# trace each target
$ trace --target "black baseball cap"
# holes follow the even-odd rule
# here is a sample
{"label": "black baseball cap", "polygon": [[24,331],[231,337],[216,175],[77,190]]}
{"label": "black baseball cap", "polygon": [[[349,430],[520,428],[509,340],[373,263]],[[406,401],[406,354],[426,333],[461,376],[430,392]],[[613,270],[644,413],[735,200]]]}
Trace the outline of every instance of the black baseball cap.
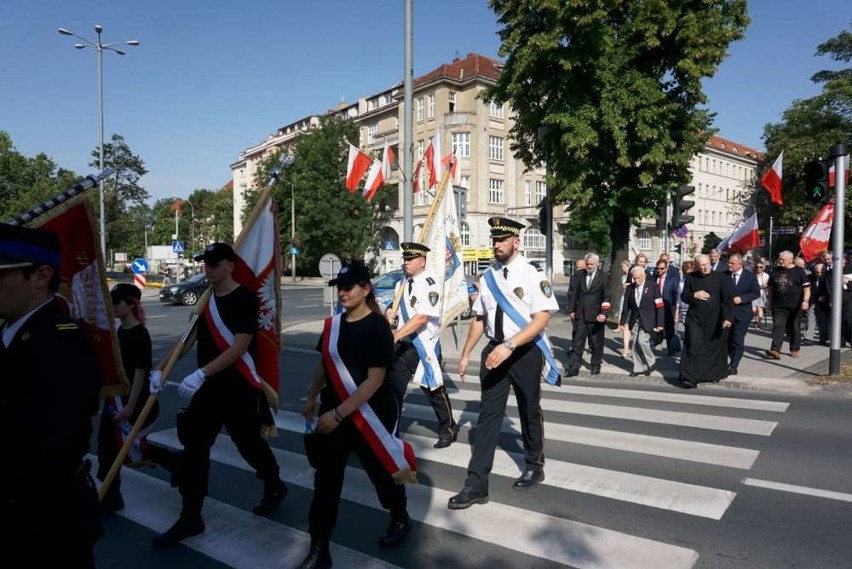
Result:
{"label": "black baseball cap", "polygon": [[329,281],[328,286],[347,287],[362,283],[369,283],[371,280],[371,276],[367,267],[361,261],[352,261],[340,270],[336,278]]}
{"label": "black baseball cap", "polygon": [[236,262],[237,256],[235,252],[231,246],[225,243],[218,242],[208,245],[203,253],[195,255],[194,260],[197,261],[203,261],[208,265],[215,265],[224,259],[232,262]]}
{"label": "black baseball cap", "polygon": [[118,283],[110,290],[111,299],[113,304],[117,304],[118,302],[125,301],[130,298],[137,300],[141,300],[141,291],[137,286],[127,283]]}

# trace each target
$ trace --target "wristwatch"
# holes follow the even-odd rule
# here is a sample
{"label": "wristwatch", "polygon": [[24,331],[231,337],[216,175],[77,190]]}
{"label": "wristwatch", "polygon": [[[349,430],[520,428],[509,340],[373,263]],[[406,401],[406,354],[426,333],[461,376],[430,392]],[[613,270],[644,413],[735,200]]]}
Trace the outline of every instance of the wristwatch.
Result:
{"label": "wristwatch", "polygon": [[516,346],[510,341],[512,340],[505,340],[502,345],[506,348],[511,352],[515,350]]}

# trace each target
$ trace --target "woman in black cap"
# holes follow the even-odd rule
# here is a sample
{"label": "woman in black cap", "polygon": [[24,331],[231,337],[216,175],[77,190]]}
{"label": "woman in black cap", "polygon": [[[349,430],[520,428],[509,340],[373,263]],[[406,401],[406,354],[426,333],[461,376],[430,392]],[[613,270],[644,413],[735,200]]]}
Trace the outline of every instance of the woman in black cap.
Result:
{"label": "woman in black cap", "polygon": [[[314,569],[332,567],[329,545],[332,531],[336,522],[348,455],[355,452],[374,485],[382,506],[390,511],[391,521],[386,533],[377,540],[380,547],[392,547],[402,542],[412,527],[407,511],[404,483],[413,477],[413,452],[405,464],[401,464],[402,449],[410,448],[394,436],[398,415],[395,397],[385,378],[393,358],[393,335],[375,300],[368,269],[361,262],[353,262],[340,270],[339,276],[328,283],[337,287],[338,299],[346,312],[327,319],[318,346],[323,362],[317,367],[302,414],[314,426],[316,434],[306,436],[306,443],[312,440],[315,445],[308,449],[309,460],[315,469],[314,493],[309,515],[311,550],[300,567]],[[318,395],[320,404],[318,416],[314,410]]]}
{"label": "woman in black cap", "polygon": [[[145,324],[145,314],[141,304],[141,290],[135,286],[127,283],[118,283],[110,290],[114,315],[120,322],[117,332],[122,363],[126,376],[131,383],[130,394],[119,397],[105,399],[100,422],[98,438],[98,479],[104,481],[124,442],[124,438],[135,423],[149,396],[149,390],[145,388],[152,365],[152,342]],[[110,513],[123,509],[124,502],[120,492],[120,470],[101,502],[101,513]],[[140,453],[145,435],[159,414],[159,402],[155,403],[128,456],[131,462],[137,462],[143,459]]]}

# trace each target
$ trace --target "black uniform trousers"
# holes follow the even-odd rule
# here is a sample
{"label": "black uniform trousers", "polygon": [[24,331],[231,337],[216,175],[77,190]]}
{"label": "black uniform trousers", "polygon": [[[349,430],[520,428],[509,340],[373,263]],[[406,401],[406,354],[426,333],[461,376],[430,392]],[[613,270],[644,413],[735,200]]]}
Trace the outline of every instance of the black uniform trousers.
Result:
{"label": "black uniform trousers", "polygon": [[[395,353],[393,363],[388,373],[388,381],[398,402],[399,416],[401,421],[403,400],[407,387],[414,375],[420,360],[415,347],[409,342],[398,342]],[[438,389],[432,390],[421,386],[422,391],[429,401],[434,411],[439,424],[438,432],[440,436],[456,432],[456,424],[453,418],[451,403],[445,386],[441,385]],[[440,359],[440,344],[436,348]]]}
{"label": "black uniform trousers", "polygon": [[580,356],[581,360],[587,337],[591,348],[591,365],[599,367],[602,363],[605,338],[605,323],[597,322],[587,322],[581,319],[575,319],[575,324],[573,336],[573,350]]}
{"label": "black uniform trousers", "polygon": [[[351,420],[343,420],[333,431],[327,434],[310,435],[319,438],[315,456],[314,491],[309,513],[309,533],[313,539],[329,539],[336,524],[347,462],[350,454],[354,451],[375,488],[382,507],[389,511],[393,520],[402,520],[407,516],[407,501],[404,485],[395,483],[391,475],[382,464],[363,436]],[[393,429],[396,417],[379,417],[389,432]],[[327,405],[323,402],[320,407],[320,414],[330,410],[337,405]]]}
{"label": "black uniform trousers", "polygon": [[183,500],[183,514],[200,515],[203,501],[208,492],[208,482],[210,466],[210,450],[223,426],[227,429],[229,435],[241,455],[256,471],[256,476],[267,484],[273,484],[278,481],[279,467],[267,442],[261,435],[261,419],[266,411],[260,406],[267,405],[265,397],[241,378],[231,377],[215,377],[207,380],[193,397],[188,408],[178,414],[178,436],[184,448],[178,461],[177,483]]}
{"label": "black uniform trousers", "polygon": [[480,371],[481,391],[480,412],[476,427],[471,459],[469,464],[466,485],[477,490],[488,492],[488,477],[493,466],[494,456],[504,417],[511,384],[517,399],[525,457],[525,470],[541,471],[544,464],[543,414],[540,406],[541,388],[540,378],[543,362],[543,353],[533,344],[527,344],[516,348],[505,362],[496,368],[489,371],[484,364],[488,356],[498,344],[493,340],[482,350]]}
{"label": "black uniform trousers", "polygon": [[826,343],[828,340],[830,329],[830,321],[831,307],[829,302],[823,302],[817,301],[814,307],[818,333],[818,340],[820,344]]}
{"label": "black uniform trousers", "polygon": [[785,337],[786,336],[789,340],[790,351],[800,351],[801,335],[800,325],[802,313],[801,307],[791,308],[773,307],[772,312],[773,322],[771,350],[781,351]]}

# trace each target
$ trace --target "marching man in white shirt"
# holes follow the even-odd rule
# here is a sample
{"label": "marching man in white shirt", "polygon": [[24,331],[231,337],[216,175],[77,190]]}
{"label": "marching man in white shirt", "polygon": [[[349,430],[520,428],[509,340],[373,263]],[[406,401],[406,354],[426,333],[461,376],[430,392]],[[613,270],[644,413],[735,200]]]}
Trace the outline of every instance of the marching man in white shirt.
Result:
{"label": "marching man in white shirt", "polygon": [[543,431],[543,416],[540,404],[542,378],[552,385],[560,385],[561,381],[552,350],[544,332],[550,317],[558,308],[550,282],[519,253],[522,224],[502,216],[488,219],[496,262],[481,276],[479,296],[473,307],[477,316],[471,325],[459,362],[459,374],[464,381],[470,354],[484,333],[491,340],[482,351],[480,373],[481,391],[481,406],[467,479],[461,492],[449,499],[448,509],[462,509],[488,502],[488,480],[511,386],[517,398],[525,457],[524,473],[513,483],[514,490],[525,490],[544,480]]}
{"label": "marching man in white shirt", "polygon": [[397,285],[397,293],[400,286],[405,287],[397,311],[390,309],[385,314],[391,322],[396,321],[394,334],[395,346],[394,364],[388,374],[390,383],[398,400],[401,418],[402,403],[408,383],[412,381],[419,385],[431,404],[439,423],[439,438],[433,448],[446,448],[456,440],[458,429],[453,417],[451,403],[442,378],[440,345],[441,285],[425,271],[426,254],[431,250],[424,245],[414,242],[401,243],[405,276]]}

